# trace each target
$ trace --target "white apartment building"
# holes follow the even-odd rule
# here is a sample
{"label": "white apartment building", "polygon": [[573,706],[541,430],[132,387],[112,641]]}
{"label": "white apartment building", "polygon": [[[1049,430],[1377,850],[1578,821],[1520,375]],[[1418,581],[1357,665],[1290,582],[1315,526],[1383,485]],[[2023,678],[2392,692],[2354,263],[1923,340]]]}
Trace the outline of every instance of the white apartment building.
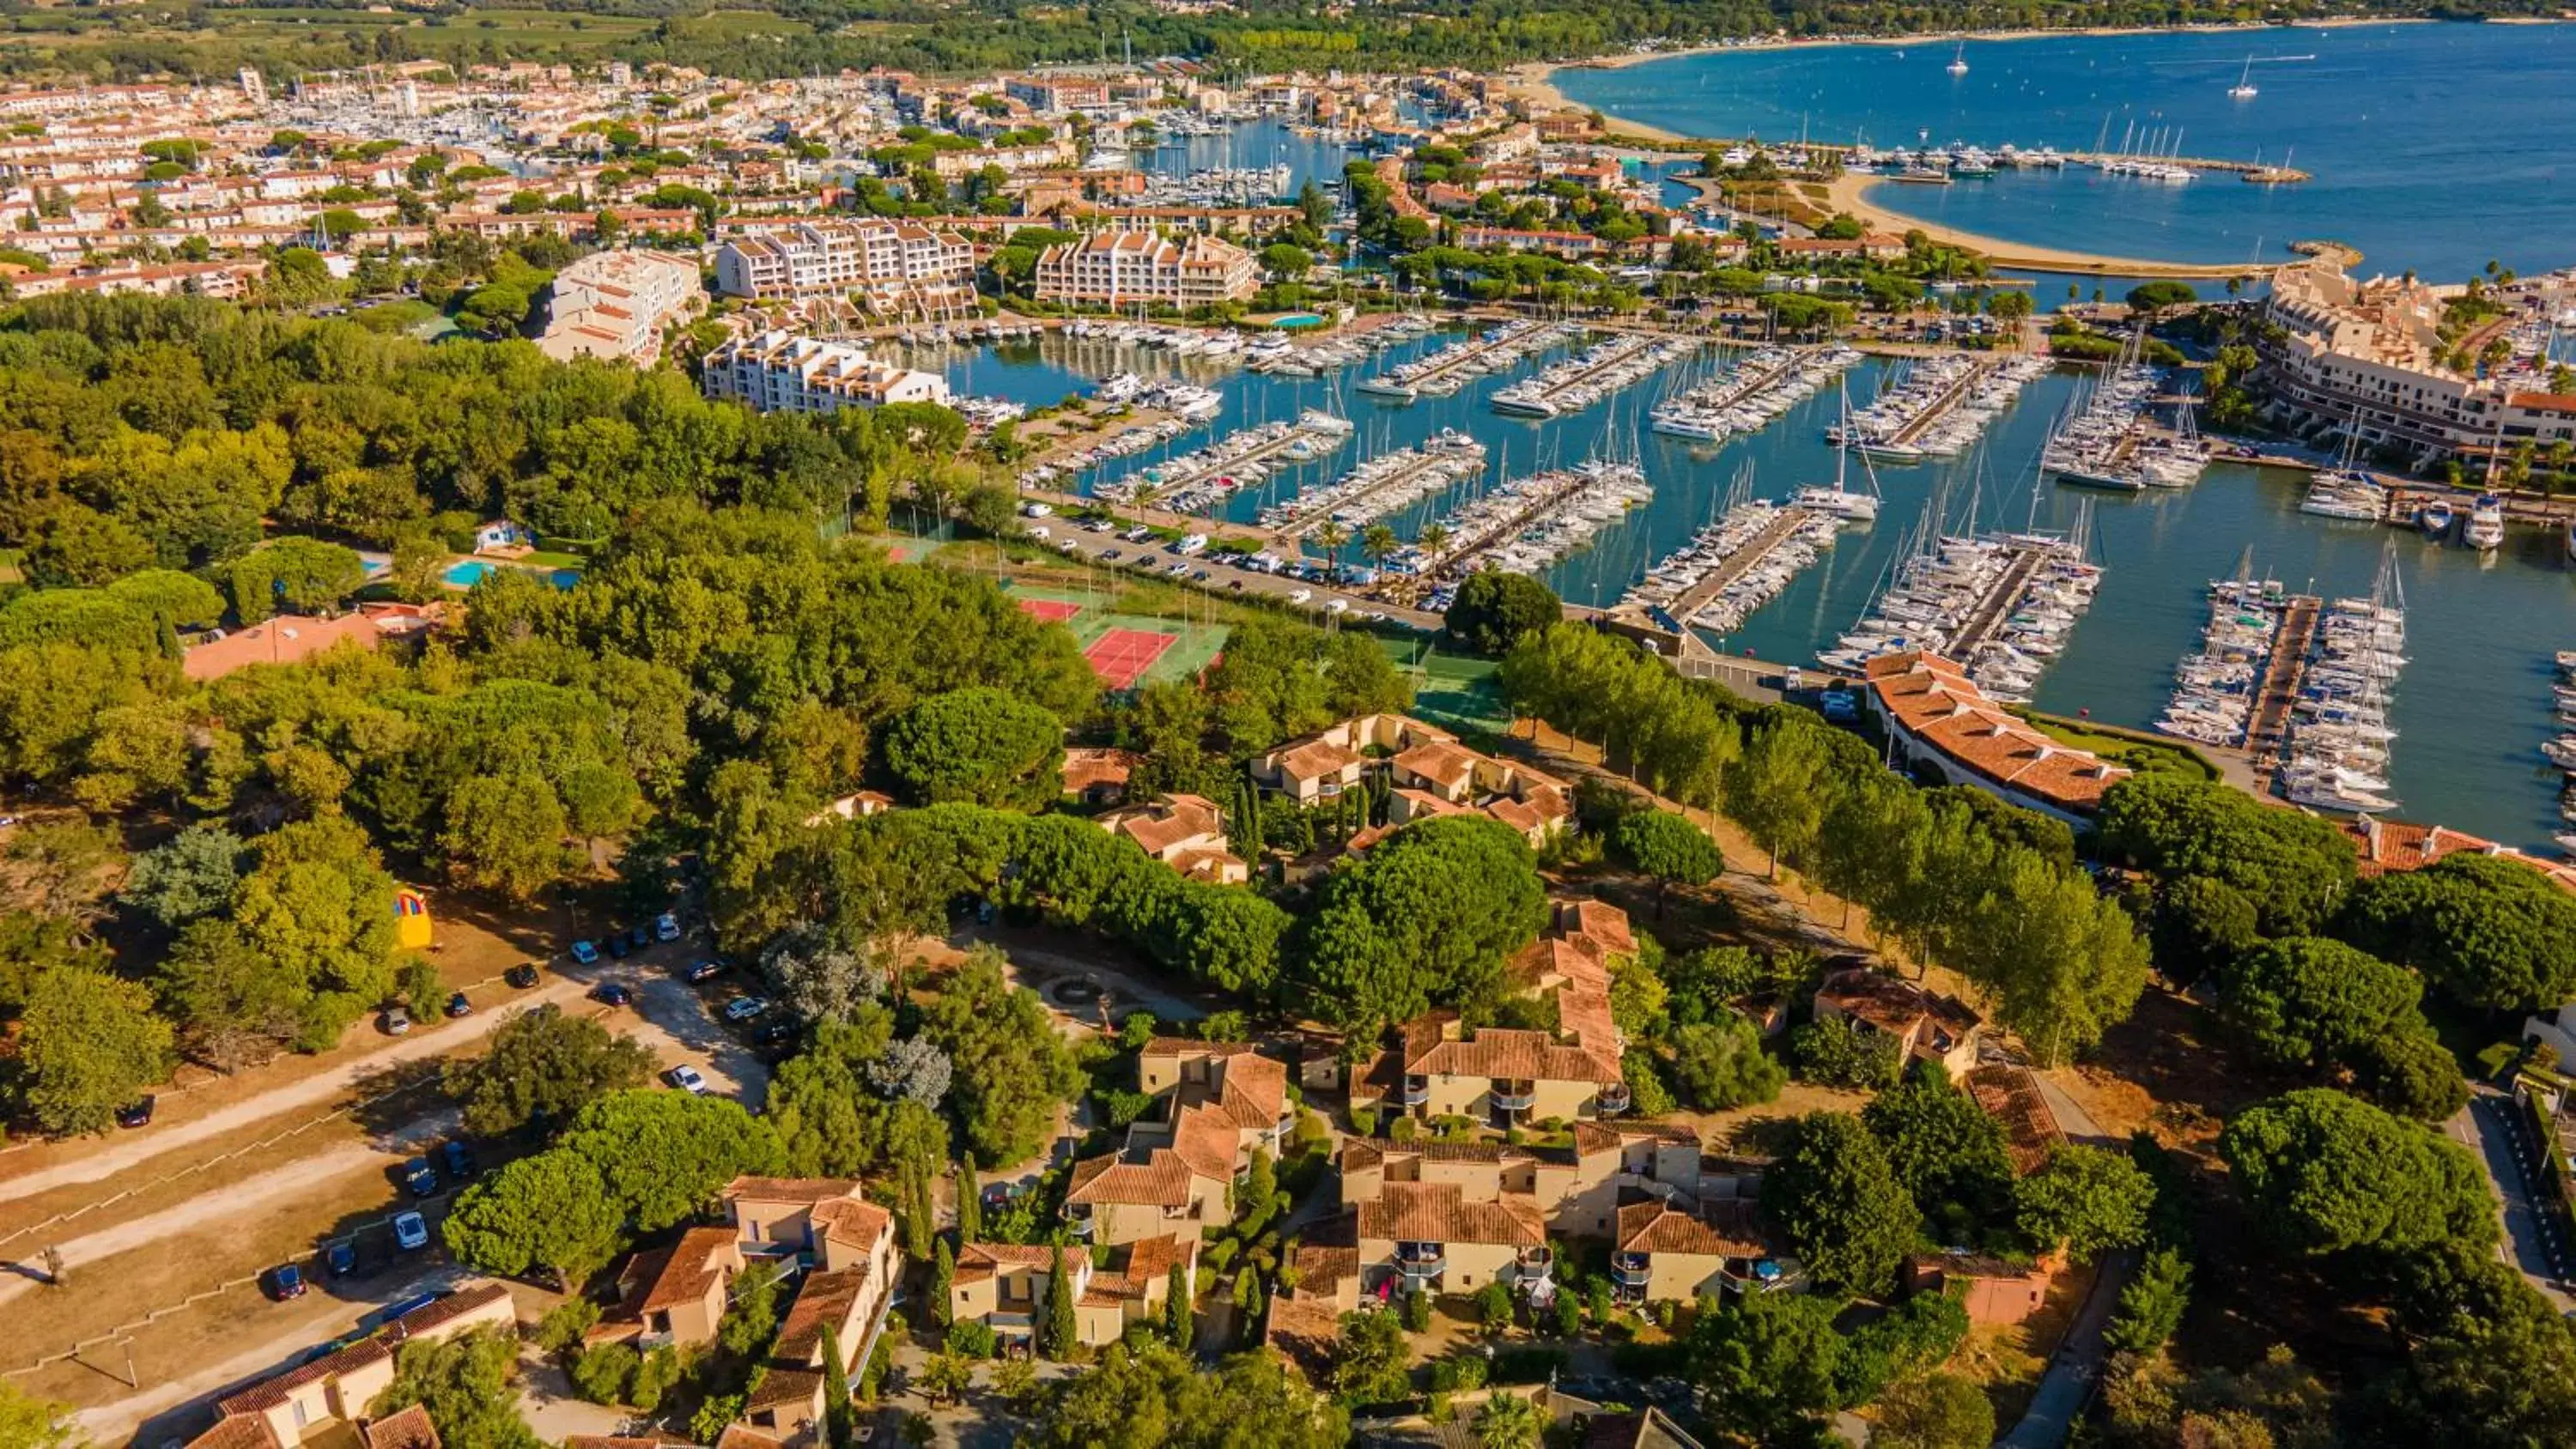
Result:
{"label": "white apartment building", "polygon": [[537,345],[550,356],[565,361],[581,356],[630,359],[647,366],[659,356],[663,325],[701,309],[706,299],[695,259],[640,249],[596,252],[565,267],[554,279],[548,325]]}
{"label": "white apartment building", "polygon": [[2411,278],[2380,277],[2361,282],[2324,263],[2300,263],[2276,271],[2264,311],[2280,332],[2259,339],[2263,387],[2275,406],[2300,421],[2333,423],[2355,431],[2368,446],[2399,445],[2427,463],[2450,457],[2481,459],[2500,447],[2576,438],[2576,398],[2515,389],[2507,382],[2473,377],[2446,366],[2439,329],[2444,293]]}
{"label": "white apartment building", "polygon": [[1249,299],[1259,290],[1259,269],[1249,251],[1206,235],[1177,240],[1143,232],[1097,232],[1079,241],[1051,246],[1041,255],[1034,274],[1037,298],[1112,307],[1142,303],[1183,309]]}
{"label": "white apartment building", "polygon": [[971,300],[974,272],[972,248],[962,237],[907,221],[873,219],[849,222],[800,223],[763,234],[730,238],[717,250],[716,287],[719,294],[767,301],[866,293],[873,305]]}
{"label": "white apartment building", "polygon": [[757,411],[828,413],[851,407],[868,408],[902,402],[950,403],[951,394],[945,379],[938,374],[910,370],[877,361],[857,348],[775,330],[755,336],[734,338],[713,349],[704,360],[702,390],[708,398],[741,401]]}

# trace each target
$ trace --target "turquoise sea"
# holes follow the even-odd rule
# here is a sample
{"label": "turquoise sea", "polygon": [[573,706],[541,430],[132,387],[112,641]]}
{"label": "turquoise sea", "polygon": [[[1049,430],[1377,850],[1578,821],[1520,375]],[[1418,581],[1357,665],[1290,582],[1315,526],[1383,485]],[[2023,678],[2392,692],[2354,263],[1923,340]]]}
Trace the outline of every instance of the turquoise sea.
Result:
{"label": "turquoise sea", "polygon": [[[2547,534],[2523,529],[2491,558],[2397,530],[2300,515],[2304,475],[2220,464],[2191,490],[2120,496],[2033,486],[2035,460],[2051,420],[2072,398],[2080,378],[2068,371],[2035,382],[1987,434],[1980,452],[1954,461],[1879,471],[1886,506],[1873,529],[1853,531],[1722,646],[1773,660],[1807,661],[1858,619],[1908,532],[1945,496],[1944,527],[1988,526],[2066,528],[2082,500],[2094,505],[2095,557],[2109,569],[2098,600],[2036,692],[2039,707],[2143,728],[2163,710],[2177,658],[2197,645],[2209,580],[2230,576],[2250,548],[2256,571],[2326,595],[2367,593],[2385,547],[2393,543],[2410,609],[2410,657],[2393,702],[2392,782],[2402,818],[2439,823],[2541,851],[2551,848],[2557,777],[2537,752],[2550,735],[2551,656],[2576,644],[2576,576]],[[1821,436],[1837,405],[1830,391],[1807,400],[1760,432],[1707,451],[1646,431],[1642,413],[1682,376],[1674,369],[1571,417],[1541,423],[1500,417],[1486,406],[1492,391],[1553,358],[1548,354],[1445,398],[1400,407],[1354,391],[1369,373],[1456,338],[1442,332],[1328,378],[1295,380],[1250,374],[1101,342],[1050,341],[995,350],[914,350],[908,363],[942,369],[959,390],[1049,404],[1118,370],[1183,374],[1219,389],[1226,407],[1214,424],[1103,470],[1103,479],[1203,445],[1225,431],[1319,406],[1354,419],[1356,435],[1336,452],[1228,499],[1220,516],[1247,521],[1266,503],[1334,478],[1361,460],[1455,426],[1485,440],[1492,455],[1486,482],[1607,451],[1640,457],[1656,495],[1546,576],[1565,598],[1606,605],[1710,518],[1716,500],[1746,467],[1756,496],[1774,497],[1833,476],[1834,457]],[[1390,519],[1405,539],[1475,490],[1471,484]],[[1878,389],[1892,364],[1868,360],[1846,375],[1856,405]]]}
{"label": "turquoise sea", "polygon": [[[1896,211],[2003,240],[2111,255],[2209,263],[2283,259],[2290,240],[2335,239],[2363,249],[2366,269],[2456,280],[2494,260],[2527,273],[2576,263],[2576,25],[2426,23],[2004,40],[1720,51],[1613,69],[1561,69],[1551,79],[1574,102],[1684,134],[1900,145],[1952,142],[2084,150],[2157,135],[2187,156],[2289,163],[2315,174],[2308,184],[2268,188],[2213,174],[2179,187],[2078,169],[2016,173],[1939,188],[1882,184],[1871,200]],[[2229,96],[2242,76],[2259,92],[2248,100]],[[1969,63],[1964,77],[1946,73],[1955,52]]]}

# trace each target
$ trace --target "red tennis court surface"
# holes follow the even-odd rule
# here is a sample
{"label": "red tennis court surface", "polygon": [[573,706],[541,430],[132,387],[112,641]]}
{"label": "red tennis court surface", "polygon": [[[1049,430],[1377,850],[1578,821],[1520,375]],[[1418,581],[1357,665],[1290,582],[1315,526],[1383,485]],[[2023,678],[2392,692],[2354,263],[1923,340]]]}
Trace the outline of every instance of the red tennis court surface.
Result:
{"label": "red tennis court surface", "polygon": [[1073,618],[1081,612],[1081,606],[1072,602],[1024,596],[1015,599],[1019,608],[1029,615],[1043,622],[1064,622]]}
{"label": "red tennis court surface", "polygon": [[1085,652],[1085,657],[1105,686],[1115,689],[1131,688],[1148,668],[1177,642],[1179,635],[1122,628],[1111,628],[1102,634]]}

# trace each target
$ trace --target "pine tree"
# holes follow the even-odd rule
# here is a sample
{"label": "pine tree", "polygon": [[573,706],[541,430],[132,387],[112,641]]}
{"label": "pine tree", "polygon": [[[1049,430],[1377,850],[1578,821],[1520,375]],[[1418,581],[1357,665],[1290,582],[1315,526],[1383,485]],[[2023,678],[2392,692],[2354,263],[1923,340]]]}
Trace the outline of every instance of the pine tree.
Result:
{"label": "pine tree", "polygon": [[1185,1352],[1192,1348],[1194,1319],[1192,1311],[1190,1271],[1184,1264],[1175,1263],[1170,1270],[1166,1311],[1166,1330],[1174,1345]]}
{"label": "pine tree", "polygon": [[954,1256],[945,1238],[936,1241],[933,1262],[934,1274],[929,1307],[933,1321],[944,1330],[951,1322],[951,1304],[955,1265]]}
{"label": "pine tree", "polygon": [[826,1322],[822,1331],[827,1443],[830,1449],[848,1449],[852,1438],[851,1392],[846,1367],[834,1327]]}
{"label": "pine tree", "polygon": [[1078,1344],[1078,1330],[1071,1282],[1062,1245],[1056,1245],[1051,1254],[1047,1312],[1040,1349],[1047,1358],[1068,1362]]}
{"label": "pine tree", "polygon": [[961,1159],[957,1190],[958,1241],[961,1245],[982,1240],[984,1230],[981,1218],[980,1188],[971,1151]]}

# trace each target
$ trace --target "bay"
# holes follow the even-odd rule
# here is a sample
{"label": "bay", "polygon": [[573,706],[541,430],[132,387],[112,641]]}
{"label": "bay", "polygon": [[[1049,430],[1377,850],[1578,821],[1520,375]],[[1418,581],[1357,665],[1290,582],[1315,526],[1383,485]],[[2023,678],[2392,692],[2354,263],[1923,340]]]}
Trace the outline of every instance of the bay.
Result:
{"label": "bay", "polygon": [[[2290,163],[2315,175],[2305,184],[2263,188],[2215,174],[2178,187],[2070,167],[1934,187],[1877,186],[1870,199],[1894,211],[2001,240],[2116,256],[2210,263],[2283,260],[2292,239],[2334,239],[2362,248],[2366,269],[2457,280],[2495,260],[2527,274],[2576,261],[2576,26],[2542,24],[2388,23],[2098,36],[2050,35],[1966,43],[1967,75],[1946,74],[1955,46],[1941,41],[1729,49],[1609,69],[1561,68],[1550,79],[1574,103],[1686,134],[1908,145],[1929,141],[2083,150],[2162,133],[2189,156]],[[2229,97],[2251,59],[2252,99]]]}

